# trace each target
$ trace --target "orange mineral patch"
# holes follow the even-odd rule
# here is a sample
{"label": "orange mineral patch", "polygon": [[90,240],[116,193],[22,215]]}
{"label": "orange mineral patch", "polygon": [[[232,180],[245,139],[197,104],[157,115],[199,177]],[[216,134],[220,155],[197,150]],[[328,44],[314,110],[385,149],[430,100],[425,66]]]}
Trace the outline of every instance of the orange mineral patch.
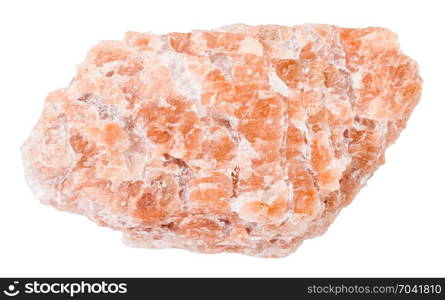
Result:
{"label": "orange mineral patch", "polygon": [[122,231],[128,245],[157,248],[174,247],[209,253],[234,252],[263,257],[281,257],[292,253],[303,241],[324,231],[339,213],[354,197],[384,160],[385,150],[399,135],[420,98],[421,82],[416,63],[400,51],[396,35],[384,28],[347,29],[326,25],[305,25],[291,27],[233,25],[210,31],[198,30],[188,33],[155,34],[128,32],[123,41],[105,41],[92,48],[69,86],[49,94],[40,119],[22,148],[28,182],[41,201],[63,210],[84,214],[99,224]]}

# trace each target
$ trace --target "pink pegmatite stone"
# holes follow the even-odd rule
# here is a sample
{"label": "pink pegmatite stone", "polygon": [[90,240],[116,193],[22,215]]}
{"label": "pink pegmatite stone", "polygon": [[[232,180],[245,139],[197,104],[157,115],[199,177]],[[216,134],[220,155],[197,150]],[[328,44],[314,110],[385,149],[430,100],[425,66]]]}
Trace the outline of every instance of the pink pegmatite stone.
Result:
{"label": "pink pegmatite stone", "polygon": [[420,97],[421,85],[417,65],[400,51],[396,35],[388,30],[380,28],[348,29],[325,25],[304,25],[292,27],[233,25],[210,31],[199,30],[188,33],[173,33],[162,35],[128,32],[123,41],[102,41],[90,51],[69,86],[49,93],[40,119],[22,148],[27,178],[34,193],[42,202],[63,210],[79,213],[100,224],[123,232],[127,243],[138,247],[161,248],[173,247],[208,253],[233,252],[265,257],[281,257],[292,253],[304,240],[322,234],[342,208],[346,206],[384,160],[385,149],[395,141]]}

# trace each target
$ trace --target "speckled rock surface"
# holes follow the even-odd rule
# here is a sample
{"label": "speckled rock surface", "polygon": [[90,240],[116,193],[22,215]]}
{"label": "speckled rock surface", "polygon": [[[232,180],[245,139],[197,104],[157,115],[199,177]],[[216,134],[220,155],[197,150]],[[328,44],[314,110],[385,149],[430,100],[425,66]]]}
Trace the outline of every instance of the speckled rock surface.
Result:
{"label": "speckled rock surface", "polygon": [[292,27],[231,25],[216,30],[160,35],[129,32],[123,41],[103,41],[90,51],[69,86],[48,94],[41,117],[22,149],[27,179],[36,196],[43,202],[59,209],[82,214],[100,224],[124,232],[124,240],[132,246],[157,248],[176,247],[208,253],[233,252],[266,257],[281,257],[292,253],[303,240],[322,234],[342,208],[347,205],[383,161],[385,149],[395,141],[420,97],[421,83],[416,63],[400,52],[396,34],[382,28],[348,29],[325,25],[304,25]]}

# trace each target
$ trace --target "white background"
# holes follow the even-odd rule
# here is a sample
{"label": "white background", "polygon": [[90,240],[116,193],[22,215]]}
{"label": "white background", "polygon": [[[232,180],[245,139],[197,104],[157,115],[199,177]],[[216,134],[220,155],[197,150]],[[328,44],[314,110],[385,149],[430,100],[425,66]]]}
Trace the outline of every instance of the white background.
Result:
{"label": "white background", "polygon": [[[150,1],[0,1],[0,80],[1,102],[0,131],[0,276],[327,276],[445,276],[445,145],[444,141],[445,103],[444,95],[445,81],[445,22],[443,1],[295,1],[240,1],[170,1],[166,0]],[[205,255],[179,250],[153,250],[128,248],[121,243],[121,234],[95,225],[84,217],[61,212],[39,203],[33,196],[25,183],[19,148],[39,117],[45,97],[49,91],[66,86],[75,74],[75,65],[81,62],[88,49],[103,39],[121,39],[127,30],[163,33],[196,29],[210,29],[232,23],[293,25],[303,23],[325,23],[348,27],[385,26],[398,33],[403,51],[418,62],[424,82],[422,99],[401,137],[387,152],[387,163],[377,171],[352,204],[344,210],[324,236],[306,241],[296,253],[284,259],[262,259],[233,254]]]}

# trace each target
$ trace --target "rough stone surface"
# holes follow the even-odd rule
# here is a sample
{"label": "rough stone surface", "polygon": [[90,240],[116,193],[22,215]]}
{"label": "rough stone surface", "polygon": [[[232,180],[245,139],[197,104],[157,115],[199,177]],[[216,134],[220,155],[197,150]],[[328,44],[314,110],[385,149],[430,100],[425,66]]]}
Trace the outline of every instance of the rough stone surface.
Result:
{"label": "rough stone surface", "polygon": [[49,93],[40,119],[22,148],[28,182],[39,200],[59,209],[83,214],[98,223],[124,232],[124,240],[132,246],[156,248],[175,247],[208,253],[233,252],[266,257],[280,257],[292,253],[303,240],[322,234],[342,208],[348,204],[384,159],[385,149],[395,141],[420,97],[421,83],[416,63],[400,52],[396,34],[382,28],[348,29],[325,25],[305,25],[292,27],[232,25],[215,30],[161,35],[128,32],[123,41],[102,41],[90,51],[69,86]]}

